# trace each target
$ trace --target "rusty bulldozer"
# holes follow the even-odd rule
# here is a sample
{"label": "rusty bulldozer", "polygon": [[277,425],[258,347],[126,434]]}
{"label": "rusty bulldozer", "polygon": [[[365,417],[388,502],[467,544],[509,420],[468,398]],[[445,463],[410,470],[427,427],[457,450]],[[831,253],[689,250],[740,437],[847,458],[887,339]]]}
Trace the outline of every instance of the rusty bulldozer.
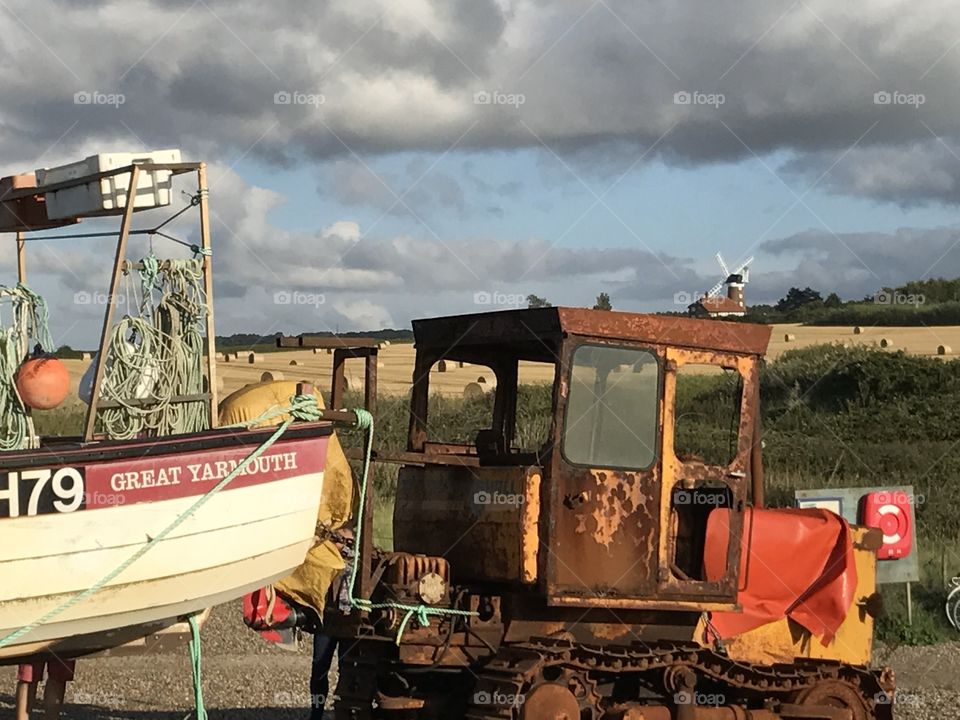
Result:
{"label": "rusty bulldozer", "polygon": [[[325,631],[341,640],[340,682],[336,718],[420,718],[618,720],[859,720],[892,718],[893,674],[870,666],[874,617],[881,607],[874,583],[879,532],[852,525],[826,510],[765,509],[758,380],[770,333],[769,327],[721,321],[552,307],[415,320],[416,356],[406,451],[374,454],[375,462],[400,463],[393,521],[394,551],[375,551],[371,541],[375,500],[369,493],[360,514],[357,594],[368,602],[366,611],[326,610]],[[492,419],[470,442],[446,442],[432,437],[430,378],[439,361],[488,367],[495,382]],[[689,370],[726,377],[731,408],[728,451],[718,458],[690,447],[698,441],[676,409]],[[538,447],[518,447],[518,368],[529,363],[552,366],[552,411]],[[377,366],[368,362],[368,400]]]}

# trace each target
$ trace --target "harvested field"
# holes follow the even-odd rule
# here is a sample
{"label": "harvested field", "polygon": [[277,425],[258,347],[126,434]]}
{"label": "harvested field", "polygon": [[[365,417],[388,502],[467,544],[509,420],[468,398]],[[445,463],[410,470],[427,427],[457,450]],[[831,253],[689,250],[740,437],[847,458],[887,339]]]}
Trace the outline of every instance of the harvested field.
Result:
{"label": "harvested field", "polygon": [[[950,359],[950,352],[938,354],[939,347],[960,347],[960,326],[920,327],[862,327],[861,334],[854,334],[853,327],[828,327],[781,324],[773,326],[768,357],[773,360],[785,351],[825,343],[843,343],[853,346],[880,347],[883,339],[888,341],[890,350],[902,350],[911,354]],[[258,382],[264,372],[282,373],[286,380],[307,380],[328,391],[331,383],[332,355],[316,353],[311,349],[256,353],[256,364],[248,364],[249,351],[239,353],[240,360],[218,361],[218,373],[223,380],[225,393],[230,393],[249,383]],[[395,343],[380,348],[378,368],[378,392],[388,395],[406,394],[411,386],[415,351],[411,343]],[[436,367],[431,373],[431,387],[433,391],[452,397],[462,397],[466,386],[483,375],[487,382],[484,388],[489,389],[495,377],[489,369],[474,365],[460,367],[459,363],[449,362],[442,373]],[[522,363],[520,371],[521,383],[547,383],[552,381],[552,367],[537,363]],[[355,390],[363,387],[363,364],[359,359],[347,362],[347,378],[349,387]],[[90,361],[66,360],[73,382],[73,392]]]}

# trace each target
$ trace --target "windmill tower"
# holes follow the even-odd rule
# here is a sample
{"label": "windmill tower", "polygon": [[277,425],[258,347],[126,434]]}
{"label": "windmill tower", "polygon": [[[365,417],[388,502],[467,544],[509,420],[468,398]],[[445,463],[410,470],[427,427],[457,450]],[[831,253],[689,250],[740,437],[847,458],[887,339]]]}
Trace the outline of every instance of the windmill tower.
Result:
{"label": "windmill tower", "polygon": [[[744,287],[749,279],[749,266],[755,258],[751,256],[732,272],[728,267],[719,251],[716,257],[725,278],[708,290],[702,299],[690,309],[696,308],[696,314],[706,314],[712,317],[737,316],[743,316],[746,310],[744,294]],[[725,285],[728,291],[725,297],[720,294]]]}

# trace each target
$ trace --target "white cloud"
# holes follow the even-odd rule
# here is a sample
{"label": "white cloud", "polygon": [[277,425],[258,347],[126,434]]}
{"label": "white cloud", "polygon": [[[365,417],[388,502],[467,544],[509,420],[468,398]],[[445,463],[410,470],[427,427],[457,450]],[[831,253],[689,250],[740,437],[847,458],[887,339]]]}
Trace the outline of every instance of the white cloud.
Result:
{"label": "white cloud", "polygon": [[334,308],[347,322],[353,328],[363,331],[368,331],[394,327],[394,322],[388,310],[383,306],[368,300],[358,300],[354,301],[334,303]]}

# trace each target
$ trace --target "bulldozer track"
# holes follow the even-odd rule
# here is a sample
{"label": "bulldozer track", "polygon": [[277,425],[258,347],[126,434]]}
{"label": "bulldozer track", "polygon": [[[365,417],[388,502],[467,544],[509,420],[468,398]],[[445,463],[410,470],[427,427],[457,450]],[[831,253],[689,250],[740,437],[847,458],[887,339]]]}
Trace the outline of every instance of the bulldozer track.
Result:
{"label": "bulldozer track", "polygon": [[[688,668],[700,679],[709,679],[718,685],[736,690],[741,697],[756,693],[759,697],[788,701],[826,681],[843,683],[858,694],[868,712],[867,717],[888,720],[892,717],[889,705],[881,700],[885,696],[878,673],[867,668],[814,660],[765,666],[736,661],[719,652],[691,643],[640,643],[630,646],[594,646],[544,638],[503,648],[481,671],[466,716],[467,720],[502,720],[518,718],[525,695],[551,666],[586,674],[591,677],[642,674],[652,677],[666,673],[670,668]],[[598,707],[593,718],[599,718],[602,711]]]}

